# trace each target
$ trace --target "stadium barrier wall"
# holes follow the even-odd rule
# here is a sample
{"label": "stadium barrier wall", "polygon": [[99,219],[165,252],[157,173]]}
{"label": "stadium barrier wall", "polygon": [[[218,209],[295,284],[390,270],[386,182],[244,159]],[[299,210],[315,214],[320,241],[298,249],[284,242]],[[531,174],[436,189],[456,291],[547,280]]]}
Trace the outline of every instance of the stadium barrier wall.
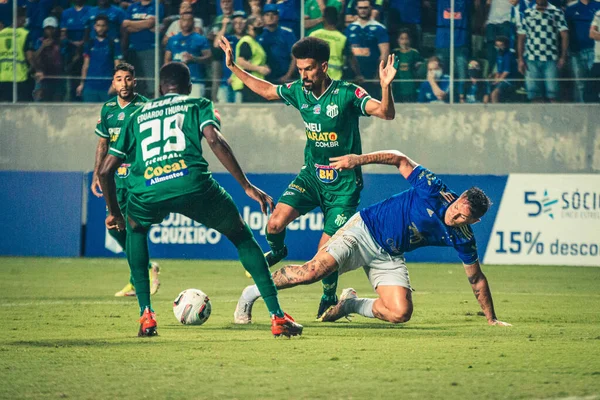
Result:
{"label": "stadium barrier wall", "polygon": [[[568,104],[552,105],[438,105],[396,104],[396,120],[386,122],[376,118],[360,118],[364,152],[393,148],[400,150],[437,173],[452,174],[484,174],[505,175],[512,173],[600,173],[600,116],[597,105]],[[0,106],[0,170],[88,171],[92,169],[97,138],[94,132],[100,109],[99,104],[7,105]],[[306,139],[303,123],[297,110],[282,104],[273,103],[260,105],[218,105],[223,120],[222,129],[245,170],[256,173],[297,173],[303,161],[303,150]],[[208,150],[207,158],[214,172],[226,171]],[[367,173],[389,173],[388,167],[368,167]]]}
{"label": "stadium barrier wall", "polygon": [[1,236],[0,243],[0,255],[13,256],[59,256],[72,257],[81,255],[82,245],[83,172],[46,172],[0,171],[0,206],[2,210],[0,217]]}

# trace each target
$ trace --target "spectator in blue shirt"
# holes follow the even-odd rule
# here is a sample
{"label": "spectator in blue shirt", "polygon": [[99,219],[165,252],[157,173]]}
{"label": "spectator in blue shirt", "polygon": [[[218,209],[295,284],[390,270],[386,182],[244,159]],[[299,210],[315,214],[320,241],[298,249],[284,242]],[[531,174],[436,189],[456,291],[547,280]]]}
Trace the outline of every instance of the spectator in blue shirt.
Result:
{"label": "spectator in blue shirt", "polygon": [[43,21],[50,16],[52,10],[55,4],[55,0],[28,0],[26,4],[27,10],[27,28],[32,36],[32,38],[39,38],[43,36],[44,32]]}
{"label": "spectator in blue shirt", "polygon": [[[139,93],[148,97],[154,97],[154,77],[156,65],[154,50],[156,45],[155,40],[154,27],[155,29],[156,0],[142,0],[131,4],[127,10],[127,16],[122,25],[123,30],[128,34],[128,47],[127,58],[131,60],[135,68],[138,81],[137,89]],[[159,18],[163,18],[163,7],[160,3],[159,10]]]}
{"label": "spectator in blue shirt", "polygon": [[389,45],[389,38],[387,30],[382,24],[374,20],[371,16],[372,9],[370,0],[358,0],[356,5],[358,19],[346,28],[345,34],[351,47],[352,52],[358,61],[360,71],[367,81],[364,85],[365,90],[374,97],[380,97],[380,89],[378,73],[378,67],[381,61],[386,61],[390,52]]}
{"label": "spectator in blue shirt", "polygon": [[[85,31],[91,8],[85,5],[83,0],[74,0],[73,6],[62,12],[60,23],[62,38],[62,48],[65,66],[65,71],[68,76],[75,76],[79,74],[82,68],[83,62],[82,54],[84,42]],[[75,89],[76,82],[72,79],[68,79],[68,88],[67,92],[70,98],[66,101],[73,101],[75,98]]]}
{"label": "spectator in blue shirt", "polygon": [[427,81],[422,83],[419,90],[418,103],[449,103],[450,79],[448,75],[443,74],[443,70],[441,60],[437,57],[432,57],[428,60],[427,69]]}
{"label": "spectator in blue shirt", "polygon": [[[217,33],[213,43],[213,51],[220,53],[222,53],[219,43],[224,35],[231,44],[231,48],[236,48],[238,42],[244,35],[246,28],[246,14],[242,11],[235,11],[232,16],[233,34],[225,35],[225,25],[223,29]],[[217,94],[217,101],[223,103],[242,103],[242,95],[241,91],[234,91],[231,85],[231,70],[227,68],[224,56],[221,63],[222,74]]]}
{"label": "spectator in blue shirt", "polygon": [[188,12],[181,15],[180,22],[181,32],[169,39],[166,49],[164,60],[165,64],[174,61],[182,62],[188,65],[192,82],[192,90],[189,96],[198,98],[204,97],[206,85],[205,81],[206,75],[204,63],[209,62],[212,56],[208,39],[204,36],[194,31],[194,18],[193,14]]}
{"label": "spectator in blue shirt", "polygon": [[[13,0],[0,0],[0,30],[6,27],[13,26],[12,16],[13,17]],[[17,6],[19,9],[27,6],[27,0],[17,0]]]}
{"label": "spectator in blue shirt", "polygon": [[461,103],[466,103],[471,104],[482,103],[486,104],[489,103],[490,97],[490,86],[488,82],[483,79],[483,71],[480,63],[476,60],[471,60],[468,65],[468,73],[469,79],[465,84],[465,99],[461,99]]}
{"label": "spectator in blue shirt", "polygon": [[86,41],[90,38],[94,38],[96,34],[94,29],[95,19],[98,15],[103,15],[107,17],[109,22],[109,27],[107,37],[114,39],[121,39],[121,26],[126,17],[126,13],[122,8],[110,4],[110,0],[98,0],[98,5],[90,10],[88,22],[86,28]]}
{"label": "spectator in blue shirt", "polygon": [[300,0],[280,0],[275,3],[278,9],[279,17],[279,23],[281,27],[285,27],[291,29],[294,34],[296,38],[300,37],[300,14],[301,10],[300,5]]}
{"label": "spectator in blue shirt", "polygon": [[291,29],[279,26],[279,20],[278,7],[274,4],[266,4],[263,10],[263,19],[265,28],[262,34],[257,37],[258,41],[266,51],[267,55],[267,64],[271,70],[270,74],[266,76],[267,80],[273,83],[284,83],[291,80],[295,70],[295,62],[291,54],[292,47],[297,40]]}
{"label": "spectator in blue shirt", "polygon": [[[460,82],[458,88],[461,98],[464,97],[464,91],[463,84],[466,80],[471,36],[470,32],[472,7],[479,8],[480,0],[456,0],[454,7],[454,60],[456,75]],[[450,0],[438,0],[437,5],[437,27],[435,47],[436,47],[436,55],[446,67],[450,62],[450,37],[451,7]]]}
{"label": "spectator in blue shirt", "polygon": [[576,80],[575,87],[575,100],[578,102],[590,101],[587,99],[586,80],[590,75],[594,60],[594,40],[590,38],[590,28],[596,12],[600,11],[600,2],[592,0],[579,0],[578,2],[571,5],[565,10],[565,17],[570,31],[569,38],[570,39],[569,50],[573,73]]}
{"label": "spectator in blue shirt", "polygon": [[122,58],[119,40],[108,37],[109,21],[107,16],[99,15],[95,19],[94,27],[95,33],[95,38],[89,40],[86,44],[83,55],[84,61],[81,73],[81,82],[77,89],[78,96],[83,96],[84,102],[104,102],[108,101],[111,88],[111,84],[114,68]]}
{"label": "spectator in blue shirt", "polygon": [[493,80],[492,84],[491,103],[499,103],[508,95],[516,90],[515,84],[512,80],[516,78],[517,68],[515,52],[509,47],[509,39],[504,36],[498,36],[495,42],[496,56],[496,72],[492,76]]}

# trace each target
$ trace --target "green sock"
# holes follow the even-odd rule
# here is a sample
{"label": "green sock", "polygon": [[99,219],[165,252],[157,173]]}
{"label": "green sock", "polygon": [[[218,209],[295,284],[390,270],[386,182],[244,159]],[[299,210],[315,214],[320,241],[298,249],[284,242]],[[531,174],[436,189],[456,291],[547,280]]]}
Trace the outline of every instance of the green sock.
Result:
{"label": "green sock", "polygon": [[285,243],[286,229],[282,230],[282,232],[278,233],[269,233],[265,228],[266,234],[266,239],[272,251],[275,253],[282,251],[284,247]]}
{"label": "green sock", "polygon": [[275,315],[282,318],[284,315],[279,303],[276,288],[263,253],[260,247],[256,241],[247,225],[246,225],[244,233],[236,238],[231,239],[238,252],[240,261],[244,267],[252,276],[265,303],[269,311],[270,315]]}
{"label": "green sock", "polygon": [[[122,231],[113,230],[109,230],[109,234],[117,241],[122,248],[125,253],[127,253],[126,248],[128,247],[126,246],[127,240],[127,232],[126,230]],[[133,275],[131,274],[130,273],[130,278],[129,280],[130,284],[134,286],[135,287]]]}
{"label": "green sock", "polygon": [[335,299],[336,295],[337,286],[338,280],[338,272],[336,271],[327,276],[322,280],[323,290],[324,296],[325,296],[331,299]]}
{"label": "green sock", "polygon": [[136,294],[140,309],[141,314],[146,306],[151,308],[150,293],[149,270],[148,271],[149,259],[147,236],[147,230],[133,230],[128,223],[127,228],[128,232],[127,237],[127,256],[136,290]]}

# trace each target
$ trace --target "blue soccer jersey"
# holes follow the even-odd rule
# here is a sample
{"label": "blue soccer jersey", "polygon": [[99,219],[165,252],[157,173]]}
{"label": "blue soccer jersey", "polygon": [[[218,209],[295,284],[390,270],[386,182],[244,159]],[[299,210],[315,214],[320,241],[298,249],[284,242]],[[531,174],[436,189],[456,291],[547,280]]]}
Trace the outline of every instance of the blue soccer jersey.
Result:
{"label": "blue soccer jersey", "polygon": [[595,41],[589,37],[590,27],[596,13],[596,12],[600,11],[600,2],[596,1],[590,1],[587,5],[579,1],[577,3],[573,4],[566,8],[565,15],[569,28],[569,37],[570,41],[569,50],[572,52],[576,52],[582,50],[594,48]]}
{"label": "blue soccer jersey", "polygon": [[[471,10],[473,6],[473,0],[456,0],[454,11],[454,45],[457,47],[468,45],[471,37],[470,32]],[[437,5],[437,28],[435,46],[437,49],[450,47],[450,28],[452,16],[450,0],[438,0]]]}
{"label": "blue soccer jersey", "polygon": [[291,59],[291,49],[297,39],[291,29],[283,27],[278,27],[272,32],[266,28],[261,35],[257,39],[264,49],[267,55],[267,63],[271,70],[271,72],[267,78],[269,80],[273,81],[280,78],[285,75],[288,71]]}
{"label": "blue soccer jersey", "polygon": [[71,41],[83,41],[86,25],[89,19],[91,8],[87,6],[83,6],[79,11],[73,7],[69,8],[62,13],[60,24],[61,29],[66,29],[67,39]]}
{"label": "blue soccer jersey", "polygon": [[358,61],[362,75],[367,79],[371,79],[375,77],[378,71],[380,52],[378,44],[389,43],[389,36],[387,30],[381,23],[372,20],[363,26],[357,21],[351,24],[346,28],[345,33],[352,51]]}
{"label": "blue soccer jersey", "polygon": [[[175,61],[183,62],[182,55],[186,52],[195,57],[201,56],[203,50],[210,50],[210,44],[207,38],[204,36],[195,32],[193,32],[186,36],[181,33],[179,33],[170,38],[167,44],[166,50],[172,52],[172,60]],[[191,78],[193,83],[202,83],[205,77],[204,66],[197,63],[188,63]]]}
{"label": "blue soccer jersey", "polygon": [[[133,32],[129,34],[129,48],[138,51],[143,51],[155,48],[155,33],[149,29],[144,29],[138,32]],[[139,2],[133,3],[128,7],[127,12],[126,20],[136,21],[140,21],[155,17],[156,13],[156,0],[151,1],[148,5],[144,5]],[[164,14],[163,8],[163,4],[160,4],[159,9],[159,19],[162,19]]]}
{"label": "blue soccer jersey", "polygon": [[440,103],[444,102],[448,103],[450,100],[449,92],[450,88],[450,77],[447,75],[443,75],[437,83],[441,90],[447,93],[447,95],[443,101],[439,100],[435,95],[432,88],[430,83],[427,81],[421,83],[419,90],[418,103]]}
{"label": "blue soccer jersey", "polygon": [[90,59],[85,86],[89,89],[100,90],[108,90],[111,84],[114,68],[114,61],[123,59],[121,52],[120,44],[117,39],[106,38],[102,40],[96,38],[91,40],[85,46],[83,56]]}
{"label": "blue soccer jersey", "polygon": [[413,187],[390,198],[360,211],[361,216],[375,241],[391,255],[399,255],[425,246],[454,247],[463,263],[468,265],[472,264],[478,260],[477,248],[474,234],[470,226],[450,227],[444,224],[444,216],[446,211],[452,203],[446,200],[443,195],[449,192],[458,198],[457,194],[447,188],[445,184],[430,171],[421,166],[417,166],[407,179]]}
{"label": "blue soccer jersey", "polygon": [[109,24],[108,37],[113,38],[120,38],[120,32],[121,26],[126,17],[126,13],[122,8],[112,5],[106,8],[102,8],[98,6],[91,9],[89,14],[88,25],[87,25],[90,30],[90,38],[95,38],[96,34],[94,28],[95,20],[97,16],[102,15],[106,16],[109,20]]}

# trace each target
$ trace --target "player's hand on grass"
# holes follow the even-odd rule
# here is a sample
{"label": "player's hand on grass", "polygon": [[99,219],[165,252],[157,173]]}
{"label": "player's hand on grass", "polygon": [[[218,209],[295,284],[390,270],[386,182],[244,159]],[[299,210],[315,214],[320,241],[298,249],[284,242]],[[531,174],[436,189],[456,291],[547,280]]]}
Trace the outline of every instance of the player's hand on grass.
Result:
{"label": "player's hand on grass", "polygon": [[225,57],[226,65],[229,69],[233,68],[234,63],[233,60],[233,54],[231,45],[227,38],[226,38],[222,35],[219,45],[225,54]]}
{"label": "player's hand on grass", "polygon": [[387,88],[391,84],[394,79],[396,75],[397,69],[397,65],[395,65],[395,57],[393,54],[388,56],[387,62],[384,66],[384,60],[380,61],[379,72],[380,81],[382,88]]}
{"label": "player's hand on grass", "polygon": [[508,327],[512,326],[512,324],[505,322],[493,319],[494,320],[489,320],[488,323],[491,326],[503,326]]}
{"label": "player's hand on grass", "polygon": [[103,195],[98,176],[95,173],[92,178],[91,190],[93,194],[97,197],[103,197]]}
{"label": "player's hand on grass", "polygon": [[330,160],[330,166],[334,167],[336,170],[340,171],[349,169],[353,169],[359,165],[359,156],[354,154],[347,155],[336,157],[332,157],[328,160]]}
{"label": "player's hand on grass", "polygon": [[105,222],[105,226],[106,224],[107,229],[112,230],[117,229],[115,230],[121,231],[125,230],[125,223],[124,219],[122,215],[115,216],[115,215],[110,214],[106,217]]}
{"label": "player's hand on grass", "polygon": [[261,205],[261,209],[262,213],[266,215],[269,210],[273,210],[275,207],[274,203],[273,198],[263,191],[251,184],[246,190],[245,188],[245,193],[251,198],[256,201]]}

